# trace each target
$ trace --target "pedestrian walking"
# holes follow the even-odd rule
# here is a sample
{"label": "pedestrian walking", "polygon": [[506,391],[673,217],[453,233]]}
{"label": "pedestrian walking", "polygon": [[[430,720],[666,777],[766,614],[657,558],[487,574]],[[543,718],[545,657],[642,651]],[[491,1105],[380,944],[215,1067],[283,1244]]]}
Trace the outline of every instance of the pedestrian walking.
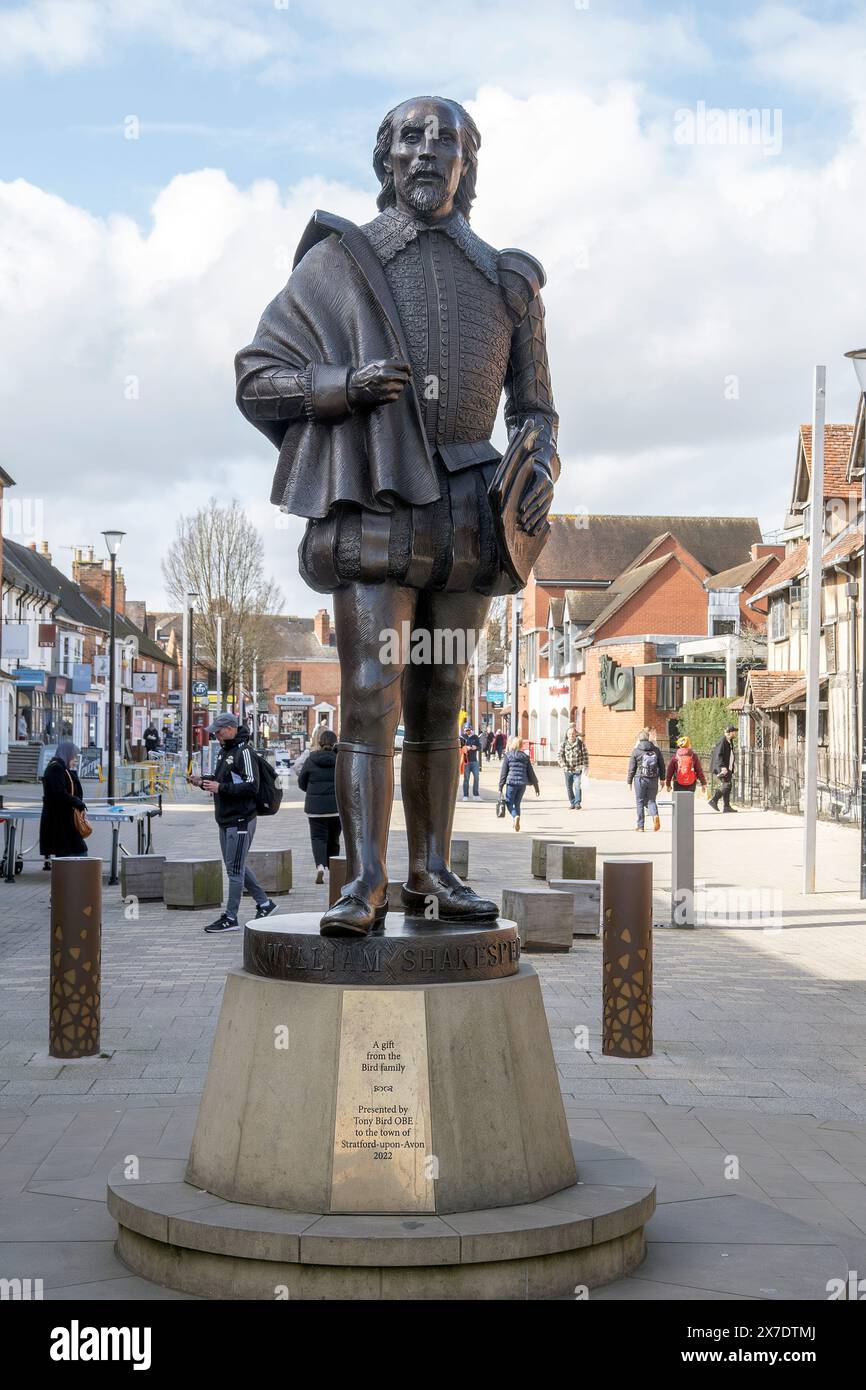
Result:
{"label": "pedestrian walking", "polygon": [[491,759],[494,738],[492,730],[489,728],[485,730],[483,737],[483,750],[485,759],[488,763]]}
{"label": "pedestrian walking", "polygon": [[645,814],[653,816],[653,829],[658,832],[661,828],[657,802],[659,783],[666,775],[664,756],[652,738],[653,731],[645,728],[640,731],[637,742],[630,758],[627,779],[628,785],[634,788],[637,812],[637,831],[643,832],[645,827]]}
{"label": "pedestrian walking", "polygon": [[684,735],[677,740],[676,749],[667,767],[665,785],[668,790],[694,792],[696,783],[700,783],[706,792],[706,780],[699,757],[692,748],[690,738]]}
{"label": "pedestrian walking", "polygon": [[717,782],[712,795],[709,799],[709,803],[715,811],[720,811],[719,802],[721,800],[723,813],[734,813],[735,809],[730,804],[735,766],[734,741],[737,732],[736,725],[730,724],[712,750],[710,768],[711,773]]}
{"label": "pedestrian walking", "polygon": [[277,904],[270,899],[247,864],[247,857],[257,826],[257,808],[260,774],[257,754],[251,749],[249,729],[232,713],[219,714],[207,730],[220,743],[220,752],[212,775],[204,778],[194,774],[189,781],[214,797],[214,811],[219,833],[220,846],[229,882],[227,905],[218,919],[204,928],[207,933],[220,934],[239,930],[238,912],[244,889],[251,894],[256,904],[255,920],[265,918],[277,910]]}
{"label": "pedestrian walking", "polygon": [[322,734],[328,729],[328,714],[321,714],[311,737],[309,746],[311,750],[317,750],[320,746]]}
{"label": "pedestrian walking", "polygon": [[298,786],[305,794],[304,810],[309,820],[310,837],[316,872],[315,883],[323,884],[325,869],[329,867],[330,859],[339,855],[341,826],[336,798],[335,777],[337,757],[337,736],[332,730],[326,729],[321,733],[318,748],[310,752],[298,777]]}
{"label": "pedestrian walking", "polygon": [[500,761],[505,752],[506,740],[503,730],[499,728],[494,735],[494,754]]}
{"label": "pedestrian walking", "polygon": [[51,867],[47,862],[50,857],[84,856],[89,852],[79,826],[80,816],[86,809],[81,783],[75,769],[80,749],[71,741],[62,741],[58,744],[56,752],[47,764],[43,776],[43,800],[39,834],[39,848],[47,869]]}
{"label": "pedestrian walking", "polygon": [[472,779],[474,799],[480,799],[479,781],[480,767],[481,740],[468,723],[464,727],[461,737],[461,747],[464,751],[466,758],[462,760],[463,766],[463,800],[468,800],[470,778]]}
{"label": "pedestrian walking", "polygon": [[143,731],[143,740],[146,753],[148,757],[155,753],[159,746],[159,733],[152,720]]}
{"label": "pedestrian walking", "polygon": [[499,785],[500,796],[504,788],[506,806],[512,818],[515,831],[520,831],[520,817],[521,803],[527,787],[530,783],[535,788],[536,796],[540,796],[540,789],[536,773],[529,755],[521,750],[519,737],[515,736],[509,740],[501,763]]}
{"label": "pedestrian walking", "polygon": [[563,770],[567,795],[572,809],[581,809],[582,801],[582,777],[589,764],[589,755],[585,744],[578,732],[576,725],[572,723],[568,727],[558,753],[558,764]]}

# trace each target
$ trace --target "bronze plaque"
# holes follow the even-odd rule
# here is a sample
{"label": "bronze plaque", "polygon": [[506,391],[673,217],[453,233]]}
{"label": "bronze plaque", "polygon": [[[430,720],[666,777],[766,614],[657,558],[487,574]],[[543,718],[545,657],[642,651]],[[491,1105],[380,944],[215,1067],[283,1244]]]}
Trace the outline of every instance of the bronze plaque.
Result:
{"label": "bronze plaque", "polygon": [[424,993],[420,990],[348,989],[343,995],[330,1211],[334,1213],[432,1213],[435,1209],[434,1176],[435,1160],[431,1154],[430,1094]]}

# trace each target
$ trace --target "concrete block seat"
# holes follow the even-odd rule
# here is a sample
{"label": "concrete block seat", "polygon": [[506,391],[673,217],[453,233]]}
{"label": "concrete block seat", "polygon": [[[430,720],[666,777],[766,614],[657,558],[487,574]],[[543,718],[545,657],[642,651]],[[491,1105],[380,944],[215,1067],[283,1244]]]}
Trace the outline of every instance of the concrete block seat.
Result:
{"label": "concrete block seat", "polygon": [[120,866],[121,897],[126,898],[135,897],[142,901],[157,901],[163,899],[165,856],[151,855],[122,856]]}
{"label": "concrete block seat", "polygon": [[550,879],[547,884],[552,891],[570,895],[573,903],[572,930],[574,936],[599,938],[601,921],[601,884],[594,879],[587,880],[575,879]]}
{"label": "concrete block seat", "polygon": [[248,854],[247,861],[250,868],[262,887],[269,895],[273,896],[290,893],[292,886],[292,849],[251,849]]}
{"label": "concrete block seat", "polygon": [[166,907],[172,909],[193,909],[218,906],[222,903],[223,887],[223,869],[222,860],[218,858],[188,858],[175,860],[166,860],[164,867],[164,879],[163,898]]}
{"label": "concrete block seat", "polygon": [[533,838],[531,842],[531,872],[533,877],[543,879],[547,878],[547,854],[550,846],[554,845],[574,843],[550,838]]}
{"label": "concrete block seat", "polygon": [[596,846],[581,846],[574,844],[557,843],[548,846],[546,855],[545,876],[549,880],[593,880],[596,876]]}
{"label": "concrete block seat", "polygon": [[552,892],[547,888],[503,889],[501,915],[517,924],[522,949],[529,951],[550,952],[569,951],[572,947],[574,906],[572,896],[567,893]]}

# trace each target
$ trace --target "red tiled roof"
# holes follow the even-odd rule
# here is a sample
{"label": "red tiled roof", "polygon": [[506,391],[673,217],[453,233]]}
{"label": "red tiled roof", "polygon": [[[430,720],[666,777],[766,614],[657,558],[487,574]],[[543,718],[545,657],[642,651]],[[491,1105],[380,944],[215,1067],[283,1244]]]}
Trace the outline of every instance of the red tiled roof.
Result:
{"label": "red tiled roof", "polygon": [[778,698],[782,695],[795,683],[803,679],[804,673],[798,670],[786,671],[753,670],[748,673],[746,693],[751,695],[751,704],[763,709],[774,707]]}
{"label": "red tiled roof", "polygon": [[[848,481],[848,465],[854,431],[854,424],[826,424],[825,428],[824,451],[824,497],[845,497],[859,493],[861,484]],[[800,431],[807,473],[811,479],[812,449],[812,424],[801,424]]]}
{"label": "red tiled roof", "polygon": [[858,525],[847,528],[825,548],[822,561],[825,568],[842,563],[863,547],[863,526],[860,522]]}

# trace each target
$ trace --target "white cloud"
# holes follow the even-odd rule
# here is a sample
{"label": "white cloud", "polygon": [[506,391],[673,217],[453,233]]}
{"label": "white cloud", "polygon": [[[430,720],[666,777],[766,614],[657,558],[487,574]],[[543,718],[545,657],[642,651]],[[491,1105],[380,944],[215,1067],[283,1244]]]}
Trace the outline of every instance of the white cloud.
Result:
{"label": "white cloud", "polygon": [[[788,498],[796,427],[809,416],[812,364],[829,365],[830,419],[852,418],[855,380],[840,355],[863,337],[857,274],[866,215],[866,147],[857,132],[825,163],[799,166],[789,155],[770,160],[755,148],[678,147],[672,140],[674,114],[646,117],[642,90],[620,83],[593,97],[576,86],[518,98],[498,87],[485,87],[470,104],[483,132],[476,229],[495,244],[523,246],[546,264],[549,342],[564,462],[557,510],[758,513],[767,525],[780,524]],[[316,206],[363,221],[374,212],[372,180],[363,189],[310,178],[283,192],[270,180],[239,189],[218,169],[176,176],[157,196],[145,230],[123,215],[101,220],[21,180],[0,185],[0,311],[11,347],[0,383],[5,468],[18,480],[18,495],[44,497],[47,535],[53,547],[93,542],[105,525],[125,526],[124,562],[132,595],[159,600],[159,559],[180,514],[211,495],[239,497],[262,518],[270,562],[294,612],[318,601],[297,578],[295,552],[301,523],[282,530],[266,504],[275,454],[234,409],[234,351],[251,337],[261,309],[284,282],[299,234]]]}

